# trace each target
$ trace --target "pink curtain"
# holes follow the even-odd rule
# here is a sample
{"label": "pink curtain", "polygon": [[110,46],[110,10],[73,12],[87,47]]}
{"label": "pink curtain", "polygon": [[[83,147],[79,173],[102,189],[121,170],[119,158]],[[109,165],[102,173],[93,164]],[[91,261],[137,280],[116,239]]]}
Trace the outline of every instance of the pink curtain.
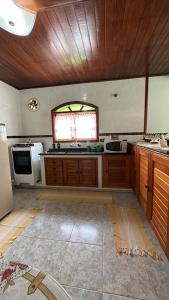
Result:
{"label": "pink curtain", "polygon": [[55,140],[59,141],[86,140],[96,140],[97,136],[97,127],[96,112],[94,111],[87,111],[85,112],[55,113],[54,124]]}

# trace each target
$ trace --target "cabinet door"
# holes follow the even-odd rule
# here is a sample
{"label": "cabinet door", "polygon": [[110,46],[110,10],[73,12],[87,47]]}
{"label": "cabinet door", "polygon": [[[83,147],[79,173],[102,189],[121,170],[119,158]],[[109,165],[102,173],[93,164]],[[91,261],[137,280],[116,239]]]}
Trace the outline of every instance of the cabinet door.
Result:
{"label": "cabinet door", "polygon": [[140,204],[142,207],[146,215],[147,215],[148,203],[148,189],[149,191],[148,185],[148,181],[149,163],[149,151],[147,151],[143,149],[140,149],[139,148],[137,157],[138,161],[138,195]]}
{"label": "cabinet door", "polygon": [[154,153],[152,153],[151,158],[151,170],[152,174],[151,183],[152,195],[151,199],[152,199],[151,223],[154,230],[167,256],[169,259],[169,159],[167,158]]}
{"label": "cabinet door", "polygon": [[131,164],[132,162],[131,174],[132,178],[131,179],[131,184],[133,189],[136,194],[137,194],[137,154],[138,150],[136,145],[133,145],[131,151]]}
{"label": "cabinet door", "polygon": [[130,155],[104,155],[103,158],[103,187],[117,187],[126,188],[131,187],[130,167],[130,159],[131,159]]}
{"label": "cabinet door", "polygon": [[67,186],[79,186],[80,182],[79,181],[80,172],[79,174],[79,162],[78,158],[65,158],[63,159],[63,163],[64,181],[64,185]]}
{"label": "cabinet door", "polygon": [[48,158],[48,157],[44,159],[45,163],[45,168],[46,180],[46,184],[49,185],[63,185],[63,162],[61,158]]}
{"label": "cabinet door", "polygon": [[97,187],[98,185],[98,159],[96,158],[82,158],[78,160],[80,161],[79,162],[80,186],[93,187]]}

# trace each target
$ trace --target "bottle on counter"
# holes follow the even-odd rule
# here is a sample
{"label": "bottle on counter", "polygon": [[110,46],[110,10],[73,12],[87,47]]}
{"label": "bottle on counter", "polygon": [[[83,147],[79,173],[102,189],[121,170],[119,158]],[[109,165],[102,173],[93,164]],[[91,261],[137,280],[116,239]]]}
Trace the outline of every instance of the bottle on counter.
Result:
{"label": "bottle on counter", "polygon": [[57,149],[60,150],[61,146],[59,142],[57,144]]}

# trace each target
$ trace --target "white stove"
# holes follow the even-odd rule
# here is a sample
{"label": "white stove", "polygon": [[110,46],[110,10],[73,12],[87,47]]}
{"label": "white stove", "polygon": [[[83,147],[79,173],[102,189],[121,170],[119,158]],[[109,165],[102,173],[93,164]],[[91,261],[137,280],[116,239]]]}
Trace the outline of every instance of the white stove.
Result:
{"label": "white stove", "polygon": [[12,146],[11,151],[12,149],[12,154],[13,166],[15,185],[24,184],[34,185],[39,181],[41,177],[40,166],[40,158],[39,153],[43,152],[43,148],[42,143],[20,143]]}

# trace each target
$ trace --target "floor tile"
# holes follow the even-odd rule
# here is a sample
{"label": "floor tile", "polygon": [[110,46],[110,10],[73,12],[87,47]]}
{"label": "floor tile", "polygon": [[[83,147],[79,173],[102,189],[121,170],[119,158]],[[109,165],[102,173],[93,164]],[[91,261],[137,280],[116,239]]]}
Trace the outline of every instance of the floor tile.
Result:
{"label": "floor tile", "polygon": [[61,283],[70,286],[83,288],[98,291],[102,291],[102,247],[100,246],[75,243],[70,243],[66,251],[61,268],[60,279],[59,279]]}
{"label": "floor tile", "polygon": [[76,220],[79,221],[88,220],[101,221],[103,218],[103,213],[104,207],[103,205],[87,204],[78,204],[78,210],[76,216]]}
{"label": "floor tile", "polygon": [[153,264],[150,270],[148,270],[151,283],[153,286],[157,296],[159,300],[168,300],[169,298],[169,263],[165,264],[167,263],[161,261],[160,262],[156,262],[156,264]]}
{"label": "floor tile", "polygon": [[56,240],[68,241],[70,238],[73,229],[74,223],[73,219],[68,217],[59,217],[57,214],[56,216],[52,215],[45,214],[41,214],[33,220],[33,222],[26,228],[22,234],[24,236],[42,238],[44,238]]}
{"label": "floor tile", "polygon": [[22,237],[20,236],[13,244],[11,248],[7,251],[5,255],[5,259],[14,259],[23,262],[32,266],[39,269],[39,270],[46,271],[56,279],[58,280],[61,264],[67,247],[67,243],[66,242],[56,241],[44,239],[34,239],[26,237]]}
{"label": "floor tile", "polygon": [[134,297],[149,300],[153,300],[157,299],[154,290],[153,286],[150,280],[149,273],[147,272],[146,265],[151,258],[138,257],[129,257],[125,255],[119,256],[121,255],[116,254],[112,251],[111,247],[104,249],[103,262],[103,292],[108,293],[123,295],[127,297]]}
{"label": "floor tile", "polygon": [[117,205],[129,207],[136,208],[138,207],[138,203],[137,199],[135,195],[132,191],[125,192],[119,191],[120,192],[113,191],[112,200],[113,198],[113,205]]}
{"label": "floor tile", "polygon": [[90,221],[80,221],[77,223],[75,225],[72,232],[71,236],[70,241],[75,242],[87,243],[92,244],[102,245],[103,241],[103,226],[102,222],[98,222],[89,220]]}
{"label": "floor tile", "polygon": [[76,288],[72,288],[67,286],[63,286],[72,299],[73,300],[103,300],[103,294],[101,293],[90,291],[82,289]]}
{"label": "floor tile", "polygon": [[42,202],[45,202],[45,206],[44,211],[46,214],[57,216],[64,217],[74,218],[77,213],[78,210],[78,206],[73,203],[65,203],[61,204],[56,202],[48,201],[49,202],[44,201]]}

